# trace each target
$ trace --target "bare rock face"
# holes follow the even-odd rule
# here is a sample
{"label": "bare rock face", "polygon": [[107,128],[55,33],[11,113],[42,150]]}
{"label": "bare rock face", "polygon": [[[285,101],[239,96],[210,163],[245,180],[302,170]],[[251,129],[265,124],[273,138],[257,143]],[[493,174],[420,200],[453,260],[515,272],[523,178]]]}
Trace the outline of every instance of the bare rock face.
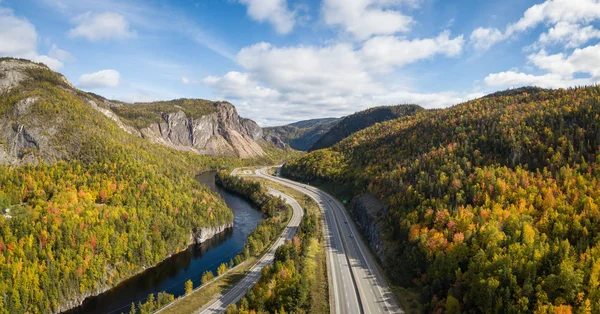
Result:
{"label": "bare rock face", "polygon": [[[51,144],[51,138],[56,132],[55,127],[42,127],[38,120],[31,120],[21,118],[28,116],[31,107],[38,100],[35,98],[26,98],[16,104],[8,115],[0,118],[0,164],[5,165],[15,165],[31,163],[35,163],[38,161],[37,152],[44,151],[46,162],[58,157],[61,154],[53,148]],[[26,120],[27,122],[21,121]]]}
{"label": "bare rock face", "polygon": [[190,244],[200,244],[204,242],[225,231],[225,230],[233,228],[233,222],[228,224],[220,225],[220,226],[201,228],[198,230],[193,230],[190,235]]}
{"label": "bare rock face", "polygon": [[[63,76],[58,73],[53,73],[49,82],[85,101],[89,106],[114,122],[122,130],[132,135],[144,138],[154,143],[165,145],[179,150],[188,151],[203,155],[223,156],[245,158],[253,158],[267,156],[261,145],[270,144],[285,150],[285,144],[276,136],[265,136],[263,129],[250,119],[241,118],[233,105],[227,102],[213,102],[203,101],[203,105],[212,106],[210,113],[201,116],[193,111],[185,110],[176,104],[169,104],[168,111],[161,113],[151,111],[145,112],[156,114],[159,122],[154,122],[142,129],[130,123],[127,116],[122,116],[114,109],[130,105],[117,101],[110,101],[100,96],[79,91]],[[35,106],[51,100],[42,97],[28,97],[15,103],[0,118],[0,165],[14,165],[38,162],[40,157],[49,162],[66,158],[71,148],[56,140],[56,134],[66,122],[59,113],[51,121],[36,112]],[[27,82],[46,79],[37,76],[40,69],[48,69],[43,65],[24,60],[9,58],[0,58],[0,98],[9,94]]]}
{"label": "bare rock face", "polygon": [[132,127],[123,123],[119,117],[118,115],[117,115],[112,111],[108,109],[100,107],[95,101],[88,99],[87,101],[90,106],[95,110],[101,113],[116,123],[121,129],[130,134],[139,134],[139,132]]}
{"label": "bare rock face", "polygon": [[383,260],[383,240],[381,236],[382,225],[383,223],[382,219],[387,209],[381,201],[372,194],[366,194],[354,197],[347,207],[361,231],[367,239],[370,247],[380,261]]}
{"label": "bare rock face", "polygon": [[263,135],[263,140],[269,143],[271,143],[276,147],[283,150],[288,148],[287,144],[282,140],[282,139],[277,136],[273,134],[269,134],[265,133]]}
{"label": "bare rock face", "polygon": [[195,119],[189,117],[182,111],[171,113],[161,114],[162,121],[141,130],[142,136],[150,141],[172,147],[179,150],[186,150],[201,154],[247,158],[266,156],[258,141],[262,140],[263,134],[262,129],[252,120],[240,118],[233,105],[225,102],[216,103],[217,111]]}

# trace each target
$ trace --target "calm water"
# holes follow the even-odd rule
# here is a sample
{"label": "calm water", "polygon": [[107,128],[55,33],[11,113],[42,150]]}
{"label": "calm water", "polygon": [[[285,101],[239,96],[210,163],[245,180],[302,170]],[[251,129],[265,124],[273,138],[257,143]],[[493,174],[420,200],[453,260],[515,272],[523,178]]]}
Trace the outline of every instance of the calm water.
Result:
{"label": "calm water", "polygon": [[215,172],[207,172],[198,176],[197,180],[222,196],[235,215],[233,228],[200,245],[193,245],[186,250],[168,258],[155,267],[147,270],[127,280],[118,286],[98,296],[89,298],[79,307],[64,313],[72,314],[77,313],[128,313],[132,302],[137,303],[144,300],[149,294],[164,291],[173,294],[177,297],[184,294],[184,282],[190,279],[194,282],[194,287],[199,286],[202,273],[207,270],[212,270],[216,275],[216,270],[221,263],[227,263],[242,250],[249,233],[253,231],[262,218],[261,213],[255,209],[243,199],[215,185],[214,180]]}

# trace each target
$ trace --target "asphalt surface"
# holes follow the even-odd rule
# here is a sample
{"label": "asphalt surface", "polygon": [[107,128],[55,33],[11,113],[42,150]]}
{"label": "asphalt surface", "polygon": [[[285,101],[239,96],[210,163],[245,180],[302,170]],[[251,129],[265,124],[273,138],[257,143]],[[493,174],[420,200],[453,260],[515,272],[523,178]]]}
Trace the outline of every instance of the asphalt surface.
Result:
{"label": "asphalt surface", "polygon": [[365,313],[369,314],[386,313],[404,313],[397,304],[377,266],[376,261],[369,249],[360,236],[354,223],[347,213],[343,205],[333,197],[320,189],[276,176],[266,174],[267,167],[256,171],[257,176],[268,179],[297,190],[313,198],[319,205],[325,216],[325,224],[324,228],[328,258],[328,269],[330,288],[334,300],[330,300],[332,313]]}
{"label": "asphalt surface", "polygon": [[294,236],[301,221],[304,213],[300,205],[291,197],[276,190],[270,188],[269,193],[273,195],[282,197],[286,202],[292,206],[293,210],[293,214],[287,226],[275,243],[263,257],[247,272],[245,277],[241,280],[233,287],[224,294],[218,296],[206,306],[199,310],[197,313],[206,314],[214,314],[224,312],[229,304],[236,303],[245,295],[247,291],[257,283],[260,278],[262,270],[264,267],[273,263],[276,249]]}

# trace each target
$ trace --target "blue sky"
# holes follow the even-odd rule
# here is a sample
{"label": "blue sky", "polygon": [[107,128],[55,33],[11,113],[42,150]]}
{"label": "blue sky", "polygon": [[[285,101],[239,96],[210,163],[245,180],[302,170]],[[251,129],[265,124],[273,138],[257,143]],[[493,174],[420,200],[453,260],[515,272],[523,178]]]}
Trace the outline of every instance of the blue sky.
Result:
{"label": "blue sky", "polygon": [[346,115],[372,106],[405,103],[416,103],[428,108],[446,107],[496,91],[518,86],[531,85],[553,88],[594,84],[600,79],[600,0],[499,1],[445,0],[207,0],[188,1],[126,0],[0,0],[0,56],[22,57],[45,63],[63,74],[78,87],[110,98],[132,102],[187,97],[229,101],[235,104],[241,115],[255,120],[264,127],[306,119]]}

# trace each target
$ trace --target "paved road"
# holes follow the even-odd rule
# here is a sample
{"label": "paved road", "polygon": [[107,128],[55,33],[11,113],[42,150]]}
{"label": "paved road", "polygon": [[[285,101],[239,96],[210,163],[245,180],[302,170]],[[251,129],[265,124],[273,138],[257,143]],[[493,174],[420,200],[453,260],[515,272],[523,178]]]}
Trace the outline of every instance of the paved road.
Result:
{"label": "paved road", "polygon": [[330,300],[332,312],[341,314],[350,313],[364,313],[368,314],[387,313],[404,313],[399,307],[377,267],[376,262],[365,243],[361,239],[353,222],[347,214],[343,205],[329,194],[317,188],[290,180],[266,174],[267,167],[256,171],[257,175],[295,189],[311,197],[316,200],[324,214],[326,223],[325,225],[326,245],[328,253],[328,273],[330,277],[330,288],[333,292],[333,300]]}
{"label": "paved road", "polygon": [[295,200],[289,196],[273,189],[269,189],[270,194],[282,197],[285,201],[293,207],[293,214],[287,226],[279,238],[269,250],[267,254],[263,256],[255,266],[247,273],[245,277],[229,290],[225,294],[217,296],[210,304],[196,313],[205,314],[214,314],[224,312],[229,304],[236,303],[246,294],[247,290],[254,286],[260,278],[262,269],[266,266],[272,264],[274,259],[274,254],[277,248],[287,240],[290,240],[295,234],[303,216],[303,210]]}

